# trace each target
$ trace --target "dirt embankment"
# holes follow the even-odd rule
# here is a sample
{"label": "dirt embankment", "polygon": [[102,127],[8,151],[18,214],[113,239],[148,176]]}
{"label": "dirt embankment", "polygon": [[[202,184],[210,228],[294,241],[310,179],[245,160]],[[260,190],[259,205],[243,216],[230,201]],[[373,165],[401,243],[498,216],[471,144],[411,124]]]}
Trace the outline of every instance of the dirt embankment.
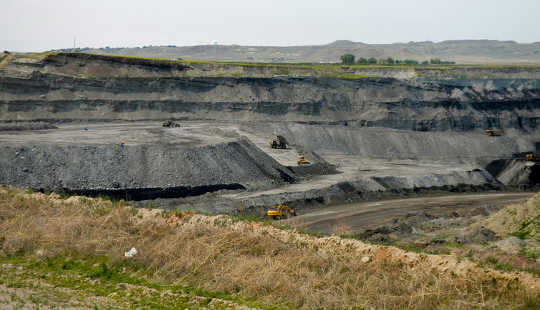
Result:
{"label": "dirt embankment", "polygon": [[286,222],[313,231],[329,234],[341,225],[347,229],[349,234],[359,234],[364,238],[373,241],[388,241],[394,238],[401,240],[406,239],[407,234],[419,233],[425,230],[433,230],[447,228],[453,225],[458,226],[466,222],[465,216],[466,212],[469,219],[473,215],[486,215],[497,210],[510,203],[521,202],[529,198],[535,194],[528,192],[522,193],[490,193],[442,195],[429,197],[382,200],[334,206],[311,212],[290,219]]}
{"label": "dirt embankment", "polygon": [[120,143],[111,143],[103,145],[89,144],[50,144],[4,145],[0,147],[3,155],[0,159],[0,183],[36,189],[63,190],[91,195],[101,194],[120,199],[151,199],[155,197],[182,197],[227,189],[231,190],[246,189],[265,189],[297,180],[292,172],[273,160],[248,141],[241,140],[205,146],[191,146],[168,144],[137,145]]}
{"label": "dirt embankment", "polygon": [[520,193],[490,193],[443,196],[388,200],[384,200],[330,207],[288,219],[287,224],[326,234],[344,235],[373,243],[396,245],[406,249],[435,254],[444,253],[451,253],[458,256],[465,256],[481,265],[488,266],[503,270],[521,270],[537,275],[540,271],[540,241],[538,230],[540,207],[540,194],[531,192]]}

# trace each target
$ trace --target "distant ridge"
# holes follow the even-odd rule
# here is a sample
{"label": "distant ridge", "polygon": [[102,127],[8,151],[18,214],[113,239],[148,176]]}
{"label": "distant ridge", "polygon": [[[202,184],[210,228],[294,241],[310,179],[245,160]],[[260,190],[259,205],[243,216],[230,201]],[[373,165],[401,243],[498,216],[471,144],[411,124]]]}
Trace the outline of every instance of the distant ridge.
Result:
{"label": "distant ridge", "polygon": [[[76,50],[88,53],[175,59],[179,58],[197,60],[233,61],[252,62],[303,62],[324,63],[339,62],[340,56],[347,53],[360,57],[411,59],[420,61],[438,58],[463,64],[540,64],[540,42],[530,43],[518,43],[514,41],[480,40],[450,40],[439,42],[430,41],[386,44],[370,44],[345,40],[338,40],[325,45],[295,46],[280,47],[276,46],[208,45],[186,46],[150,46],[130,48],[84,48]],[[73,49],[65,49],[61,51],[70,51]]]}

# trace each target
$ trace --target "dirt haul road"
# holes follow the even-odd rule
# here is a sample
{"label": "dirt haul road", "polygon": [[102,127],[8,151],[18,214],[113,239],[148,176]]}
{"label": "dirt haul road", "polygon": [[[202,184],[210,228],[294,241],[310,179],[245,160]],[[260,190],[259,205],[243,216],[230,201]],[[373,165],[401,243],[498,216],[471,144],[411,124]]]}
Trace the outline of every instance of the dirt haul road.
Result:
{"label": "dirt haul road", "polygon": [[302,215],[283,221],[286,224],[326,234],[332,233],[335,229],[346,227],[351,234],[355,234],[363,232],[368,229],[372,229],[383,224],[391,222],[394,218],[406,215],[411,212],[428,211],[434,215],[452,210],[475,208],[488,205],[493,206],[500,206],[523,201],[531,197],[535,193],[525,192],[518,193],[459,194],[435,197],[429,197],[387,200],[340,205]]}

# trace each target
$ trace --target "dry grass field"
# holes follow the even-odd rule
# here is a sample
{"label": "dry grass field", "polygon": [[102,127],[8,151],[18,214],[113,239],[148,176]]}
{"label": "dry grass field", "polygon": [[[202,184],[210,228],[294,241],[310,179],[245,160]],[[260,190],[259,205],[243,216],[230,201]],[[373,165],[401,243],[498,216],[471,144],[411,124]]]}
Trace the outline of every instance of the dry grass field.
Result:
{"label": "dry grass field", "polygon": [[[536,309],[540,306],[540,278],[531,274],[491,270],[451,255],[431,255],[407,252],[394,247],[365,244],[361,241],[341,238],[336,236],[318,237],[276,227],[270,223],[253,222],[222,216],[206,216],[187,213],[131,208],[124,203],[80,197],[61,197],[55,194],[48,195],[0,187],[0,260],[4,269],[0,278],[0,302],[13,307],[13,303],[30,304],[29,295],[15,293],[43,287],[72,295],[83,294],[83,302],[78,304],[79,309],[103,304],[113,308],[191,308],[224,309],[228,308],[301,309]],[[41,305],[57,305],[58,301],[46,301],[56,294],[42,294]],[[138,252],[133,258],[124,258],[124,253],[134,246]],[[37,287],[29,287],[27,283],[50,283]],[[2,294],[13,297],[2,299]]]}

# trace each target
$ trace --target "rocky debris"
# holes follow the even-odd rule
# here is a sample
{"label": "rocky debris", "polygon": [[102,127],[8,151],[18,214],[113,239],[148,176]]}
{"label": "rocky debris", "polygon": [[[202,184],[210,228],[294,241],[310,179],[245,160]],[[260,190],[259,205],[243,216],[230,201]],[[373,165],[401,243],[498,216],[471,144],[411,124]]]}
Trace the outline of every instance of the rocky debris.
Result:
{"label": "rocky debris", "polygon": [[468,226],[475,221],[469,217],[463,216],[459,217],[441,217],[430,220],[419,224],[419,227],[425,231],[429,232],[446,229],[451,228],[455,228]]}
{"label": "rocky debris", "polygon": [[497,247],[503,251],[516,255],[518,254],[523,247],[527,245],[526,241],[523,240],[513,236],[506,238],[505,239],[494,242],[494,243]]}
{"label": "rocky debris", "polygon": [[461,244],[472,243],[483,244],[500,239],[496,234],[496,233],[489,229],[484,227],[475,227],[477,228],[470,229],[450,238],[454,242]]}
{"label": "rocky debris", "polygon": [[503,159],[494,161],[488,164],[487,168],[498,181],[506,185],[535,185],[540,184],[540,162],[525,160],[525,158],[520,158],[518,159]]}
{"label": "rocky debris", "polygon": [[412,213],[408,213],[405,217],[395,218],[390,224],[386,224],[374,229],[369,229],[357,236],[363,239],[377,243],[382,243],[404,238],[407,236],[415,234],[422,234],[423,232],[420,228],[421,224],[436,218],[427,212],[414,212]]}
{"label": "rocky debris", "polygon": [[57,129],[58,127],[46,122],[41,122],[37,121],[39,122],[12,122],[0,123],[0,132],[3,131],[13,131],[34,130],[38,130]]}
{"label": "rocky debris", "polygon": [[[411,212],[404,216],[395,218],[389,223],[373,229],[368,229],[357,235],[361,239],[376,243],[384,243],[398,241],[404,243],[408,242],[424,246],[448,242],[463,244],[486,244],[500,239],[494,232],[487,228],[477,225],[473,225],[477,214],[487,212],[492,208],[482,206],[471,210],[460,210],[448,212],[438,215],[434,215],[425,211]],[[433,238],[438,234],[444,234],[453,231],[449,236],[442,238]],[[483,209],[483,211],[474,211],[477,209]]]}

